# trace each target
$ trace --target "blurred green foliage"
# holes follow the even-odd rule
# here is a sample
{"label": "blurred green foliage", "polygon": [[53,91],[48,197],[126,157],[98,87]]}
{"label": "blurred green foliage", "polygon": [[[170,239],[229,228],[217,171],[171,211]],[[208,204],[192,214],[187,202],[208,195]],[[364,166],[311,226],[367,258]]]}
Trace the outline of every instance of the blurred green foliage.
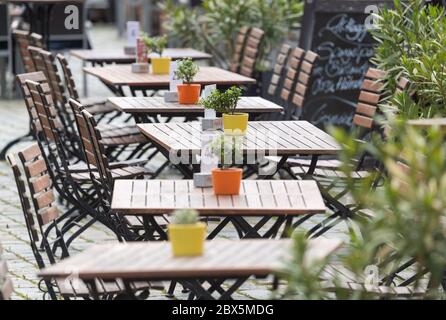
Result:
{"label": "blurred green foliage", "polygon": [[[380,161],[382,168],[366,179],[358,181],[352,178],[347,178],[347,186],[352,197],[360,207],[373,212],[372,218],[356,218],[352,223],[350,242],[345,244],[348,250],[341,258],[341,266],[350,271],[355,283],[367,284],[367,267],[376,266],[381,279],[409,260],[414,259],[415,263],[410,274],[426,274],[426,277],[414,280],[410,287],[426,290],[426,296],[430,298],[445,298],[441,286],[446,265],[446,150],[445,132],[436,126],[427,130],[415,128],[400,120],[393,123],[387,140],[375,139],[370,143],[362,143],[341,129],[332,130],[332,134],[343,147],[340,157],[343,163],[342,170],[346,177],[350,177],[355,168],[356,164],[351,160],[366,151]],[[321,282],[322,272],[327,266],[327,261],[321,261],[318,265],[307,267],[301,261],[306,249],[305,239],[298,237],[295,241],[294,259],[280,271],[281,278],[287,280],[288,286],[283,297],[307,299],[334,297],[342,299],[366,299],[381,298],[376,294],[361,292],[350,292],[339,287],[330,296],[322,285],[313,282]],[[334,289],[341,279],[336,277],[332,279]],[[379,188],[374,187],[378,178],[381,183]]]}
{"label": "blurred green foliage", "polygon": [[446,27],[445,8],[438,6],[426,6],[424,0],[410,0],[406,1],[394,0],[395,9],[381,9],[375,20],[376,26],[372,33],[378,44],[374,61],[379,68],[388,71],[387,88],[391,93],[395,92],[396,84],[401,74],[409,79],[416,90],[416,105],[403,97],[396,97],[396,102],[391,102],[389,106],[405,118],[418,118],[423,117],[446,116],[445,100],[446,96]]}

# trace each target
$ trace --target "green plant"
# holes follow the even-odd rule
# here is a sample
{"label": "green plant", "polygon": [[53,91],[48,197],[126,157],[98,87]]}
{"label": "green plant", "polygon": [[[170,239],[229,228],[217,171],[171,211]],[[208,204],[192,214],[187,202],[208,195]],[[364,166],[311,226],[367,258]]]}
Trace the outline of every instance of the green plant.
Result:
{"label": "green plant", "polygon": [[387,71],[387,88],[391,93],[395,92],[396,83],[401,75],[407,77],[413,85],[416,92],[416,106],[409,100],[398,97],[396,103],[391,102],[385,105],[405,118],[418,118],[423,117],[446,116],[446,109],[444,103],[446,96],[446,67],[444,62],[446,58],[446,28],[445,9],[438,6],[426,6],[424,0],[410,0],[406,2],[395,0],[395,5],[393,9],[382,9],[376,17],[376,28],[371,31],[378,44],[373,62],[380,68]]}
{"label": "green plant", "polygon": [[265,32],[265,38],[259,54],[259,62],[257,69],[264,69],[268,63],[268,55],[269,51],[287,38],[290,32],[298,29],[303,10],[303,1],[299,0],[205,0],[199,9],[191,9],[186,6],[176,5],[170,0],[162,7],[168,18],[165,26],[171,36],[185,46],[193,46],[200,49],[204,49],[213,54],[215,64],[224,67],[228,66],[234,52],[236,37],[239,29],[244,26],[258,27]]}
{"label": "green plant", "polygon": [[172,223],[173,224],[182,224],[180,225],[189,224],[194,224],[198,222],[199,220],[199,216],[197,211],[196,210],[188,209],[181,209],[183,210],[178,210],[172,213],[173,218]]}
{"label": "green plant", "polygon": [[191,58],[187,58],[182,60],[178,63],[177,68],[174,73],[176,78],[182,80],[187,84],[192,83],[193,80],[196,74],[198,73],[199,69],[198,65],[193,62]]}
{"label": "green plant", "polygon": [[167,46],[167,36],[155,37],[149,37],[147,34],[143,33],[143,40],[146,45],[150,51],[155,53],[159,55],[161,57],[164,50]]}
{"label": "green plant", "polygon": [[241,144],[242,142],[239,137],[225,135],[221,135],[212,141],[210,146],[212,152],[219,160],[219,167],[222,169],[228,169],[237,164],[243,164],[243,156],[241,152],[242,148]]}
{"label": "green plant", "polygon": [[[366,209],[374,214],[368,218],[356,217],[350,224],[350,243],[344,243],[348,248],[347,253],[340,257],[341,266],[350,271],[349,282],[370,283],[365,272],[369,267],[376,267],[378,280],[391,273],[395,268],[412,259],[416,262],[408,276],[427,272],[427,276],[413,279],[410,287],[425,290],[428,298],[445,298],[440,288],[442,284],[446,262],[446,199],[444,195],[446,191],[446,154],[445,133],[439,128],[433,127],[425,131],[409,126],[405,120],[396,119],[390,124],[391,130],[386,141],[377,138],[366,144],[359,142],[355,137],[341,129],[336,129],[331,132],[342,147],[340,158],[342,165],[341,169],[345,175],[348,190],[360,210]],[[284,298],[315,299],[337,298],[342,299],[380,299],[380,294],[361,291],[352,292],[339,285],[342,280],[335,275],[333,279],[323,277],[329,261],[321,261],[309,267],[302,263],[307,248],[306,239],[299,234],[295,239],[291,261],[278,270],[278,275],[288,283],[284,291],[275,292],[275,295]],[[357,159],[365,150],[382,164],[382,171],[371,174],[368,178],[358,181],[351,177],[356,165],[351,159]],[[329,295],[326,289],[319,281],[332,280],[331,288],[335,290]],[[376,187],[376,181],[382,182]]]}
{"label": "green plant", "polygon": [[[348,178],[349,191],[357,204],[374,212],[373,220],[358,221],[361,236],[355,238],[355,245],[345,262],[356,274],[360,274],[367,265],[380,265],[380,271],[384,274],[400,263],[413,258],[416,262],[415,271],[421,274],[425,269],[429,274],[428,292],[433,297],[438,296],[438,289],[444,276],[443,272],[446,265],[446,200],[443,196],[446,191],[446,147],[444,143],[445,135],[439,128],[431,128],[425,132],[410,126],[403,120],[396,120],[392,123],[388,139],[384,141],[377,139],[368,144],[360,144],[345,132],[337,131],[333,133],[339,142],[344,146],[341,158],[344,164],[343,171],[349,177],[353,167],[348,160],[365,150],[381,162],[386,175],[382,176],[378,173],[358,183]],[[374,188],[374,184],[379,177],[382,182],[382,187]],[[417,278],[413,285],[417,288],[421,287],[421,282]]]}
{"label": "green plant", "polygon": [[238,102],[242,94],[242,89],[238,87],[234,86],[223,92],[217,89],[212,92],[207,98],[201,99],[200,104],[204,106],[207,109],[212,109],[220,113],[234,114]]}

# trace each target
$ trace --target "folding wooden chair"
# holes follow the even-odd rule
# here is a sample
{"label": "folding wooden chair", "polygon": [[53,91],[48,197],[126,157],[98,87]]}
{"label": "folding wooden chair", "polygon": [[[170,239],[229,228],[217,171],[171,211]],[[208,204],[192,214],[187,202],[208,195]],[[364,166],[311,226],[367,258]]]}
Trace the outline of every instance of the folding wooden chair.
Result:
{"label": "folding wooden chair", "polygon": [[13,291],[13,286],[11,277],[8,274],[8,269],[6,261],[2,256],[3,252],[3,248],[0,242],[0,301],[3,300],[9,300]]}
{"label": "folding wooden chair", "polygon": [[[50,177],[38,145],[35,144],[18,153],[25,175],[25,179],[15,159],[12,155],[8,155],[8,161],[13,169],[30,241],[30,245],[39,268],[42,269],[49,264],[53,264],[69,256],[68,243],[65,239],[63,231],[59,224],[60,213],[56,205]],[[39,284],[40,289],[44,292],[44,298],[48,294],[52,300],[56,300],[59,293],[64,299],[79,298],[90,299],[90,293],[86,285],[80,279],[68,278],[58,278],[53,282],[43,280],[47,288],[46,292]],[[98,281],[100,297],[107,299],[123,295],[126,289],[121,282],[105,283]],[[136,291],[150,289],[150,283],[138,283],[132,288]]]}
{"label": "folding wooden chair", "polygon": [[74,99],[82,104],[92,115],[97,116],[99,115],[99,121],[104,117],[113,113],[116,113],[108,121],[109,123],[118,116],[121,114],[113,106],[109,104],[105,101],[98,99],[81,99],[76,87],[73,77],[72,73],[67,60],[63,54],[57,54],[56,57],[62,67],[62,69],[66,87],[70,98]]}
{"label": "folding wooden chair", "polygon": [[[108,212],[110,216],[115,217],[117,213],[111,211],[112,194],[115,180],[120,179],[138,179],[153,175],[154,174],[142,166],[148,161],[144,160],[137,160],[124,163],[125,165],[110,164],[104,149],[103,140],[95,119],[87,110],[83,109],[82,105],[70,98],[69,102],[75,114],[76,123],[81,136],[82,147],[85,157],[89,172],[89,179],[92,181],[101,202],[103,212]],[[143,231],[140,219],[130,222],[127,218],[123,218],[124,221],[119,221],[136,233]],[[124,238],[134,237],[134,234],[121,236]],[[123,219],[116,217],[118,219]]]}
{"label": "folding wooden chair", "polygon": [[[44,157],[50,171],[54,184],[62,198],[71,204],[75,208],[87,213],[92,217],[105,225],[117,235],[118,239],[121,238],[124,228],[120,223],[118,228],[117,223],[121,219],[113,216],[107,212],[101,211],[100,208],[102,199],[101,194],[97,194],[90,176],[86,163],[78,163],[74,164],[70,163],[68,156],[56,126],[56,116],[54,115],[52,97],[50,89],[47,83],[39,83],[27,80],[26,84],[31,95],[42,129],[42,134],[39,140],[39,144],[43,152]],[[123,174],[124,168],[135,165],[126,163],[118,163],[110,165],[113,170],[117,169],[123,177],[131,178],[130,173],[126,176]]]}

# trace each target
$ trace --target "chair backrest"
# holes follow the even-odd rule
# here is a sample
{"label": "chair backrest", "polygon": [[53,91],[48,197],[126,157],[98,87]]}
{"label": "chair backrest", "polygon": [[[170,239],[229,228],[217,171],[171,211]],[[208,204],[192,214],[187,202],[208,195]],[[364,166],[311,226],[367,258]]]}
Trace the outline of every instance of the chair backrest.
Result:
{"label": "chair backrest", "polygon": [[73,110],[80,138],[85,160],[88,166],[92,180],[96,180],[99,173],[99,180],[101,187],[108,191],[111,187],[112,180],[107,156],[104,147],[100,141],[102,138],[100,133],[97,129],[97,124],[93,116],[87,111],[84,108],[80,103],[73,99],[69,99],[69,103]]}
{"label": "chair backrest", "polygon": [[[57,226],[57,219],[61,215],[56,205],[52,181],[40,148],[38,144],[33,144],[18,153],[22,169],[21,170],[12,154],[7,155],[7,159],[13,171],[20,200],[29,237],[32,250],[39,268],[44,268],[46,264],[45,261],[49,261],[51,264],[56,262],[56,258],[53,251],[51,244],[53,234],[49,231],[54,231],[57,238],[57,245],[62,248],[62,257],[68,256],[68,252],[63,237],[60,236],[60,232]],[[47,259],[42,258],[41,249],[42,247],[47,255]]]}
{"label": "chair backrest", "polygon": [[384,85],[383,81],[386,75],[386,72],[375,68],[369,68],[365,76],[361,89],[355,114],[353,120],[353,124],[359,127],[367,129],[373,129],[375,125],[375,117],[379,110],[378,105],[383,98],[384,90],[383,91]]}
{"label": "chair backrest", "polygon": [[288,44],[283,44],[277,56],[274,68],[273,73],[268,89],[268,94],[274,98],[278,94],[278,90],[281,85],[282,79],[284,75],[284,71],[290,54],[291,48]]}
{"label": "chair backrest", "polygon": [[300,48],[296,48],[291,51],[286,68],[286,72],[281,90],[280,91],[280,97],[285,105],[289,103],[292,91],[294,88],[295,83],[302,60],[303,56],[306,52]]}
{"label": "chair backrest", "polygon": [[60,216],[60,212],[56,205],[56,199],[54,194],[52,181],[48,171],[46,163],[43,157],[42,153],[38,144],[34,144],[29,147],[19,152],[19,158],[23,166],[26,180],[28,184],[28,190],[29,190],[39,226],[42,227],[48,225]]}
{"label": "chair backrest", "polygon": [[50,88],[48,82],[42,82],[40,83],[28,80],[26,80],[25,83],[26,84],[32,99],[43,133],[46,139],[47,144],[49,144],[57,141],[55,135],[57,132],[57,127],[56,123],[57,115],[53,106],[53,102]]}
{"label": "chair backrest", "polygon": [[31,44],[29,36],[29,33],[26,31],[16,29],[12,31],[12,33],[13,37],[18,47],[19,51],[26,74],[27,73],[35,72],[36,70],[31,56],[28,50],[28,48]]}
{"label": "chair backrest", "polygon": [[[51,52],[32,46],[28,47],[30,52],[37,70],[43,72],[47,78],[49,84],[52,90],[51,91],[54,101],[57,102],[61,110],[65,110],[67,102],[62,81],[58,73],[57,65],[56,65],[54,57]],[[63,115],[66,117],[68,115]]]}
{"label": "chair backrest", "polygon": [[35,134],[42,130],[35,106],[29,90],[26,84],[27,79],[28,80],[40,83],[47,82],[46,78],[43,72],[32,72],[34,73],[29,73],[17,75],[16,78],[22,93],[25,103],[31,122],[32,129]]}
{"label": "chair backrest", "polygon": [[12,281],[10,276],[8,274],[8,269],[6,261],[3,256],[3,249],[1,243],[0,244],[0,301],[3,300],[9,300],[11,296],[13,289]]}
{"label": "chair backrest", "polygon": [[75,82],[74,81],[72,72],[68,62],[64,55],[60,54],[56,54],[58,55],[56,56],[62,67],[66,87],[67,87],[69,94],[71,98],[76,100],[79,101],[79,94],[76,88]]}
{"label": "chair backrest", "polygon": [[305,98],[313,69],[319,57],[315,52],[310,50],[306,51],[303,57],[295,83],[293,93],[291,99],[292,105],[298,108],[296,111],[301,112],[305,101]]}
{"label": "chair backrest", "polygon": [[240,64],[240,68],[239,73],[245,76],[250,77],[254,77],[256,69],[256,66],[262,44],[264,36],[264,31],[258,28],[251,28],[248,34],[242,57]]}
{"label": "chair backrest", "polygon": [[250,28],[246,26],[244,26],[240,28],[240,29],[237,36],[234,51],[232,58],[230,67],[230,71],[237,73],[240,71],[240,65],[243,53],[247,38]]}

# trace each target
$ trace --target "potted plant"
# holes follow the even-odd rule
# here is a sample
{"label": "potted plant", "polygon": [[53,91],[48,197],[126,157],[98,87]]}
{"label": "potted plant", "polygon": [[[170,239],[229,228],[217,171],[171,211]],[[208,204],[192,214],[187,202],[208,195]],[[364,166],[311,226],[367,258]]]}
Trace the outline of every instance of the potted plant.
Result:
{"label": "potted plant", "polygon": [[200,102],[205,108],[209,109],[213,109],[217,112],[223,114],[223,127],[226,133],[237,135],[240,134],[245,134],[247,129],[249,116],[247,113],[236,113],[235,110],[242,94],[242,90],[239,88],[234,86],[223,92],[218,90],[214,90],[207,98],[201,100]]}
{"label": "potted plant", "polygon": [[168,226],[168,236],[172,246],[173,255],[177,257],[186,256],[198,256],[203,254],[206,231],[206,225],[199,221],[197,211],[190,209],[185,209],[181,210],[177,210],[172,214],[173,218],[172,222]]}
{"label": "potted plant", "polygon": [[242,177],[242,169],[233,167],[237,160],[241,155],[239,144],[236,137],[222,135],[212,142],[211,148],[213,153],[219,158],[219,168],[213,169],[212,172],[212,182],[215,195],[237,195],[240,193],[240,189]]}
{"label": "potted plant", "polygon": [[167,45],[167,36],[155,37],[149,37],[145,33],[143,37],[145,43],[149,50],[151,52],[158,55],[158,57],[151,57],[152,70],[153,74],[169,74],[170,68],[171,58],[162,56],[163,52]]}
{"label": "potted plant", "polygon": [[180,61],[175,72],[175,77],[178,79],[183,81],[183,84],[180,84],[177,86],[178,90],[178,100],[180,104],[197,104],[199,100],[201,88],[201,84],[192,84],[194,78],[198,72],[199,68],[193,61],[189,58]]}

